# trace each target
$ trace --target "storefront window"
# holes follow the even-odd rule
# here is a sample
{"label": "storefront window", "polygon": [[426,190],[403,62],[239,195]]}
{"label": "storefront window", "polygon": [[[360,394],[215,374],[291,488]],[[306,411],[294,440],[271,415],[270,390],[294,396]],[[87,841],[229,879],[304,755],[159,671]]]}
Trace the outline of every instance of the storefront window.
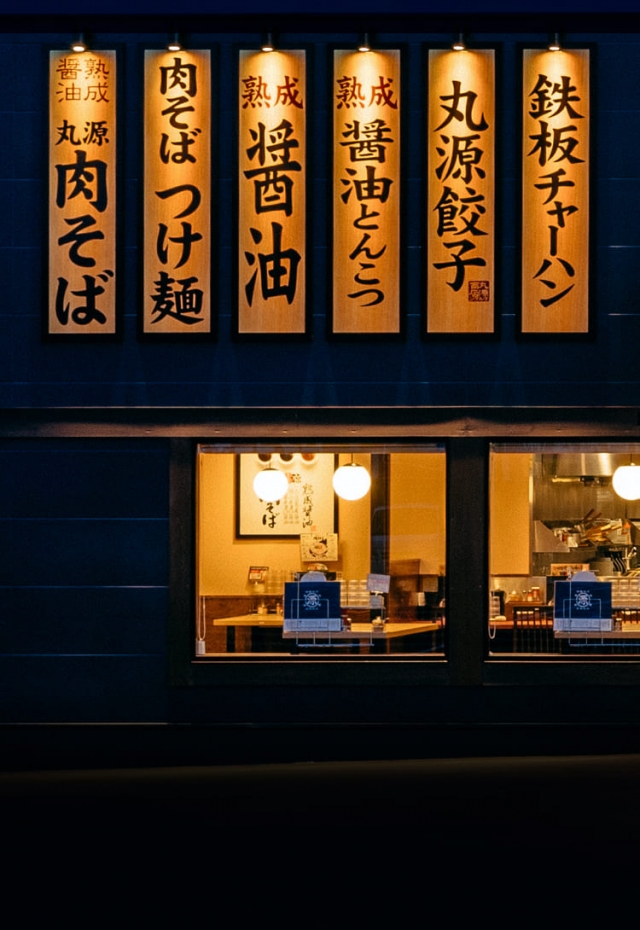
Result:
{"label": "storefront window", "polygon": [[489,649],[491,655],[509,654],[587,658],[601,656],[638,656],[640,648],[640,446],[613,444],[542,444],[493,444],[491,451],[490,486],[490,566]]}
{"label": "storefront window", "polygon": [[[328,446],[221,446],[202,444],[197,453],[197,535],[195,657],[202,658],[229,655],[275,657],[444,655],[445,634],[445,451],[440,445],[344,448]],[[357,478],[365,480],[364,490],[350,490]]]}

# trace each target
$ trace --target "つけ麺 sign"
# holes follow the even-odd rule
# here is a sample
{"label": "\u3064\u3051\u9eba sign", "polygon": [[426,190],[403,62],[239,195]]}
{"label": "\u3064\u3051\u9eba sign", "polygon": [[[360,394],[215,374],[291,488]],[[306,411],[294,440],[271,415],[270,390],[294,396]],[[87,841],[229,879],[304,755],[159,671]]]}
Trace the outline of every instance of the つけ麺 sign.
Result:
{"label": "\u3064\u3051\u9eba sign", "polygon": [[145,56],[144,146],[144,261],[142,307],[142,329],[144,334],[192,336],[211,333],[212,328],[211,271],[211,100],[210,51],[171,52],[147,50]]}

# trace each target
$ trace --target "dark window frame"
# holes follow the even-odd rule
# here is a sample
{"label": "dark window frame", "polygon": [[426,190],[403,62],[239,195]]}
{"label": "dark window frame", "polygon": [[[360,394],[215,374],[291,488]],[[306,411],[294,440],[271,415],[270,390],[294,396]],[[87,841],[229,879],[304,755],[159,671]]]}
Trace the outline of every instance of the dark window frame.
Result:
{"label": "dark window frame", "polygon": [[[343,685],[428,687],[529,686],[640,685],[640,656],[562,657],[490,656],[487,625],[489,582],[489,456],[492,442],[531,438],[533,430],[537,442],[557,442],[558,434],[576,441],[605,442],[630,440],[630,427],[639,435],[636,412],[618,411],[604,427],[590,411],[572,418],[564,411],[551,410],[544,417],[534,411],[519,411],[509,422],[509,411],[501,411],[495,420],[474,414],[463,425],[456,418],[443,423],[447,410],[430,411],[421,423],[418,410],[409,424],[403,415],[398,423],[392,411],[357,411],[362,418],[357,429],[351,428],[362,439],[381,441],[380,415],[388,414],[381,433],[388,446],[408,438],[442,442],[446,449],[447,575],[446,593],[449,619],[444,657],[377,657],[372,663],[359,659],[334,661],[324,656],[312,660],[293,657],[272,658],[229,656],[193,658],[193,583],[182,588],[190,599],[188,606],[182,605],[182,619],[172,624],[174,631],[180,630],[182,660],[173,665],[172,684],[203,686],[255,686],[273,684],[339,687]],[[344,411],[340,411],[332,431],[330,413],[287,432],[288,442],[303,437],[308,441],[344,437]],[[195,485],[183,500],[175,525],[185,529],[184,514],[195,510]],[[273,437],[273,422],[264,429],[255,424],[252,439]],[[175,460],[189,458],[184,446]],[[195,524],[190,533],[191,546],[195,546]],[[469,536],[477,541],[470,549]],[[193,440],[192,456],[198,441]]]}
{"label": "dark window frame", "polygon": [[[290,683],[302,686],[310,684],[347,685],[380,683],[380,667],[385,666],[384,681],[390,684],[429,684],[440,685],[446,682],[446,656],[379,655],[369,662],[364,657],[298,656],[227,655],[195,657],[193,653],[195,635],[196,493],[196,459],[201,439],[172,441],[171,508],[170,514],[172,566],[170,580],[170,682],[176,685],[254,685]],[[247,445],[270,442],[269,434],[256,432]],[[319,442],[319,436],[306,436],[306,442]],[[397,674],[399,665],[409,666],[405,673]],[[242,446],[242,438],[232,442],[235,452],[235,445]],[[397,440],[399,447],[406,443],[399,435]],[[426,439],[430,447],[434,442],[434,436]],[[295,444],[297,439],[287,437],[287,442]],[[222,445],[227,448],[230,443],[227,437]],[[367,442],[378,443],[375,439],[367,437]],[[331,437],[331,443],[339,442],[339,438]]]}

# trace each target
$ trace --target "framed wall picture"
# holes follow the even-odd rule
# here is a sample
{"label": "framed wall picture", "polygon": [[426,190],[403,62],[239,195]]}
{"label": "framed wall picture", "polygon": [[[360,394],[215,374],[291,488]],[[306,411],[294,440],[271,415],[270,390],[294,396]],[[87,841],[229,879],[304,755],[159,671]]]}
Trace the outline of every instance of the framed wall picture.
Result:
{"label": "framed wall picture", "polygon": [[[236,455],[236,536],[241,537],[296,537],[310,533],[331,534],[337,531],[337,513],[336,498],[332,484],[332,478],[337,465],[337,458],[333,453],[307,454],[298,453],[268,454],[249,453]],[[266,468],[276,469],[285,475],[288,483],[285,494],[278,500],[269,502],[260,498],[254,489],[254,478]]]}
{"label": "framed wall picture", "polygon": [[338,539],[337,533],[305,533],[300,536],[301,561],[306,562],[315,562],[319,560],[328,561],[337,561],[339,556]]}

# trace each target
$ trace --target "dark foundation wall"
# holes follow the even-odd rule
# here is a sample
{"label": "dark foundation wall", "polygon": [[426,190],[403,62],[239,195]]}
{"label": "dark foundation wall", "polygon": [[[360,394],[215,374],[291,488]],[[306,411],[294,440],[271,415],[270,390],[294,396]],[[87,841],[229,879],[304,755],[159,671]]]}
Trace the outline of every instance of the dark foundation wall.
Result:
{"label": "dark foundation wall", "polygon": [[0,442],[0,678],[1,684],[0,721],[120,721],[165,719],[168,580],[168,448],[162,441],[29,440]]}

